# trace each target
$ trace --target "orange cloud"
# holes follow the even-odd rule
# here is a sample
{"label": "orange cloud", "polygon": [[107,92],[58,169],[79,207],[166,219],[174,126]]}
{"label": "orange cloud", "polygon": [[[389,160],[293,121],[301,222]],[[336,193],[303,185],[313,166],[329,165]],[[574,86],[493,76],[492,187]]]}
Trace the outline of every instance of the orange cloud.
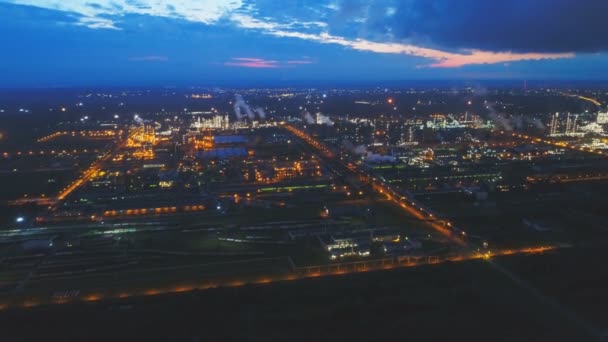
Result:
{"label": "orange cloud", "polygon": [[450,52],[407,44],[397,43],[387,43],[375,42],[363,39],[349,39],[324,32],[320,33],[307,33],[288,30],[282,25],[266,21],[261,21],[255,18],[242,14],[230,16],[241,28],[258,29],[267,34],[279,37],[294,38],[326,44],[336,44],[356,50],[390,54],[402,54],[426,58],[435,61],[426,66],[432,67],[453,68],[468,65],[491,64],[529,60],[575,58],[575,53],[517,53],[508,51],[498,52],[475,50],[465,50],[459,53]]}

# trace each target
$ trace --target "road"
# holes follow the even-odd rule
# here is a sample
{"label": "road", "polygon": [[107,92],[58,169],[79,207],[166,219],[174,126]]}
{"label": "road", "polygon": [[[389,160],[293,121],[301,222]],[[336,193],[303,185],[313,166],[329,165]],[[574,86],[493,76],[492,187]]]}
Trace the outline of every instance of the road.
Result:
{"label": "road", "polygon": [[335,157],[335,154],[326,146],[305,132],[289,124],[285,124],[281,126],[302,140],[318,152],[328,168],[339,176],[350,176],[362,179],[367,183],[371,185],[373,190],[398,206],[411,215],[423,221],[428,222],[429,226],[450,240],[462,246],[466,245],[465,239],[466,235],[465,231],[454,226],[452,222],[441,218],[416,200],[411,195],[396,189],[389,184],[381,177],[368,173],[359,166],[353,163],[346,163]]}
{"label": "road", "polygon": [[571,94],[562,92],[559,92],[559,94],[570,97],[574,97],[591,103],[597,106],[601,106],[601,102],[593,98],[583,96],[575,94]]}
{"label": "road", "polygon": [[[232,263],[254,263],[267,260],[272,261],[279,258],[267,258],[199,265],[185,265],[178,267],[152,268],[140,271],[143,278],[134,277],[130,270],[127,282],[120,282],[114,286],[104,286],[108,284],[96,283],[98,288],[104,288],[104,290],[83,288],[75,291],[73,287],[59,292],[71,292],[75,294],[67,298],[47,293],[54,287],[42,286],[48,292],[37,294],[29,294],[24,297],[13,296],[6,298],[0,299],[0,310],[16,308],[29,308],[41,305],[58,304],[63,304],[76,301],[95,301],[157,295],[165,293],[172,293],[223,287],[238,287],[248,284],[264,284],[320,277],[339,276],[348,274],[378,271],[397,268],[414,267],[450,262],[461,262],[480,259],[490,261],[494,257],[522,254],[529,255],[546,253],[565,246],[554,246],[547,245],[515,249],[496,250],[492,252],[480,253],[475,252],[464,254],[441,256],[402,257],[315,266],[297,267],[287,258],[287,265],[292,265],[281,271],[268,272],[265,267],[258,268],[260,272],[239,272],[226,276],[225,264]],[[183,268],[187,268],[203,266],[214,269],[211,273],[203,273],[193,279],[187,280],[177,277],[166,278],[168,285],[154,285],[150,287],[151,282],[158,283],[159,272],[174,272]],[[112,284],[119,274],[115,272],[110,272],[105,277]],[[82,279],[74,279],[76,287]],[[59,280],[65,284],[65,279]],[[54,281],[52,278],[45,281]],[[148,278],[153,274],[154,278]]]}
{"label": "road", "polygon": [[110,151],[106,151],[83,172],[80,177],[59,192],[57,196],[57,202],[51,206],[51,210],[56,210],[63,200],[80,187],[92,179],[101,169],[101,165],[112,157],[114,151],[117,151],[124,147],[127,141],[134,136],[142,132],[143,127],[138,127],[130,132],[126,138],[118,141],[116,145]]}

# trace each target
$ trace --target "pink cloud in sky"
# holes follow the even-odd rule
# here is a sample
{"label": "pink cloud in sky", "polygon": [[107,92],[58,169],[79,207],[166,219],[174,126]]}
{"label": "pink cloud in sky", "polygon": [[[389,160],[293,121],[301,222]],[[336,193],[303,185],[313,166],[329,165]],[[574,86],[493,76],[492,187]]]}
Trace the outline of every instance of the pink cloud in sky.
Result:
{"label": "pink cloud in sky", "polygon": [[265,34],[279,37],[306,40],[326,44],[335,44],[356,50],[387,54],[401,54],[422,57],[430,60],[430,63],[424,66],[440,68],[456,68],[469,65],[491,64],[531,60],[574,58],[576,54],[571,52],[561,53],[521,53],[506,51],[499,52],[476,50],[465,50],[458,52],[453,52],[407,44],[391,42],[377,42],[359,38],[353,39],[332,35],[327,32],[315,33],[300,32],[284,29],[284,25],[268,21],[263,21],[245,14],[234,14],[230,18],[242,28],[261,30]]}
{"label": "pink cloud in sky", "polygon": [[132,57],[128,60],[133,61],[148,61],[165,62],[169,60],[170,59],[166,56],[154,55],[150,55],[148,56],[142,56]]}
{"label": "pink cloud in sky", "polygon": [[297,65],[304,65],[316,63],[314,61],[308,58],[297,59],[291,60],[282,61],[276,60],[269,60],[261,58],[247,57],[236,57],[231,59],[228,61],[224,62],[224,66],[235,67],[260,68],[278,68],[293,67]]}
{"label": "pink cloud in sky", "polygon": [[256,68],[276,68],[280,67],[279,62],[275,60],[268,60],[260,58],[239,57],[237,58],[232,58],[231,60],[224,63],[225,66],[239,67]]}

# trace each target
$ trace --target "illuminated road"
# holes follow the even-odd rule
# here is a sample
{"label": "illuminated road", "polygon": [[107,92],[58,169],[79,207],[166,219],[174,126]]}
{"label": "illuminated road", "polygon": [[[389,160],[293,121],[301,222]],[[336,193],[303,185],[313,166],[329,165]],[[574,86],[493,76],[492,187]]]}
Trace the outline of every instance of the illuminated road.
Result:
{"label": "illuminated road", "polygon": [[435,230],[447,238],[460,245],[466,245],[463,237],[467,235],[464,231],[455,229],[449,221],[439,219],[428,210],[423,208],[422,205],[401,195],[390,187],[385,186],[377,180],[372,182],[372,186],[375,191],[380,194],[385,195],[387,199],[400,207],[408,213],[420,220],[425,221]]}
{"label": "illuminated road", "polygon": [[50,206],[56,203],[56,199],[54,198],[40,197],[28,197],[26,198],[22,198],[14,200],[11,200],[6,203],[11,206],[18,206],[30,204],[34,204],[44,206]]}
{"label": "illuminated road", "polygon": [[597,106],[601,106],[601,102],[593,98],[583,96],[575,94],[571,94],[560,92],[559,93],[559,94],[570,97],[574,97],[588,102],[592,103]]}
{"label": "illuminated road", "polygon": [[98,301],[110,299],[119,299],[133,297],[150,296],[169,293],[175,293],[224,287],[237,287],[249,284],[265,284],[321,277],[326,277],[410,267],[438,264],[449,262],[459,262],[482,259],[490,261],[494,257],[514,255],[529,255],[538,254],[569,246],[546,246],[527,247],[518,249],[508,249],[458,255],[434,256],[406,256],[393,258],[303,267],[294,267],[292,271],[271,275],[262,275],[246,277],[234,277],[222,280],[209,279],[195,283],[182,282],[170,286],[149,288],[115,288],[110,290],[93,292],[83,291],[78,291],[77,295],[67,297],[56,297],[28,296],[23,300],[8,300],[0,303],[0,310],[12,308],[29,308],[41,305],[62,304],[78,301]]}
{"label": "illuminated road", "polygon": [[92,179],[95,174],[99,171],[98,165],[99,161],[90,166],[76,181],[75,181],[69,185],[60,192],[57,197],[58,201],[61,201],[67,197],[71,193],[91,179]]}
{"label": "illuminated road", "polygon": [[535,175],[527,177],[527,180],[532,183],[546,182],[553,183],[565,183],[584,182],[603,181],[608,180],[608,174],[581,174],[577,175],[559,174],[550,174],[548,175]]}
{"label": "illuminated road", "polygon": [[411,215],[421,220],[428,222],[429,226],[449,239],[463,247],[465,244],[464,237],[466,236],[466,232],[455,227],[449,221],[440,219],[428,209],[421,204],[402,193],[396,190],[381,178],[370,175],[359,167],[351,163],[347,165],[336,159],[334,154],[327,147],[305,132],[289,124],[284,124],[283,127],[304,141],[316,150],[319,151],[329,165],[333,165],[340,164],[336,167],[329,167],[335,170],[339,169],[338,173],[349,172],[364,179],[371,184],[373,190],[395,204]]}
{"label": "illuminated road", "polygon": [[[57,202],[52,206],[52,210],[56,210],[61,201],[62,201],[81,186],[85,184],[90,180],[101,170],[100,167],[102,163],[108,160],[112,157],[112,152],[106,151],[102,156],[91,164],[88,169],[85,170],[80,177],[63,189],[60,192],[57,196]],[[130,132],[127,138],[120,140],[113,149],[115,151],[125,146],[126,142],[131,138],[137,134],[141,133],[143,131],[143,127],[138,127]]]}
{"label": "illuminated road", "polygon": [[66,149],[60,150],[48,149],[46,150],[36,150],[22,151],[6,152],[2,152],[0,155],[5,158],[17,157],[24,156],[28,156],[51,155],[68,154],[75,155],[82,154],[99,153],[98,149],[64,150]]}
{"label": "illuminated road", "polygon": [[113,138],[119,133],[113,130],[107,129],[109,130],[95,130],[73,131],[58,131],[43,137],[36,140],[40,143],[43,142],[47,142],[60,137],[64,136],[96,138],[101,138],[108,139]]}
{"label": "illuminated road", "polygon": [[324,157],[329,158],[333,158],[334,154],[327,147],[305,132],[289,124],[285,124],[281,126],[286,129],[293,134],[303,140],[314,148],[321,153]]}

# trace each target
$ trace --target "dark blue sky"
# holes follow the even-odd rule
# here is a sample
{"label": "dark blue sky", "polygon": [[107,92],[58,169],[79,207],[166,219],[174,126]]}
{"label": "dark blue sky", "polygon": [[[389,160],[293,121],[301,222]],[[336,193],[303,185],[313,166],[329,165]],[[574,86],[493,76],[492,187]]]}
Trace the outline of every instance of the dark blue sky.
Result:
{"label": "dark blue sky", "polygon": [[93,86],[120,85],[194,85],[311,82],[414,80],[421,79],[547,79],[604,80],[608,74],[608,26],[602,21],[608,10],[608,1],[602,0],[432,0],[339,1],[277,0],[248,1],[244,0],[89,0],[0,0],[0,87]]}

